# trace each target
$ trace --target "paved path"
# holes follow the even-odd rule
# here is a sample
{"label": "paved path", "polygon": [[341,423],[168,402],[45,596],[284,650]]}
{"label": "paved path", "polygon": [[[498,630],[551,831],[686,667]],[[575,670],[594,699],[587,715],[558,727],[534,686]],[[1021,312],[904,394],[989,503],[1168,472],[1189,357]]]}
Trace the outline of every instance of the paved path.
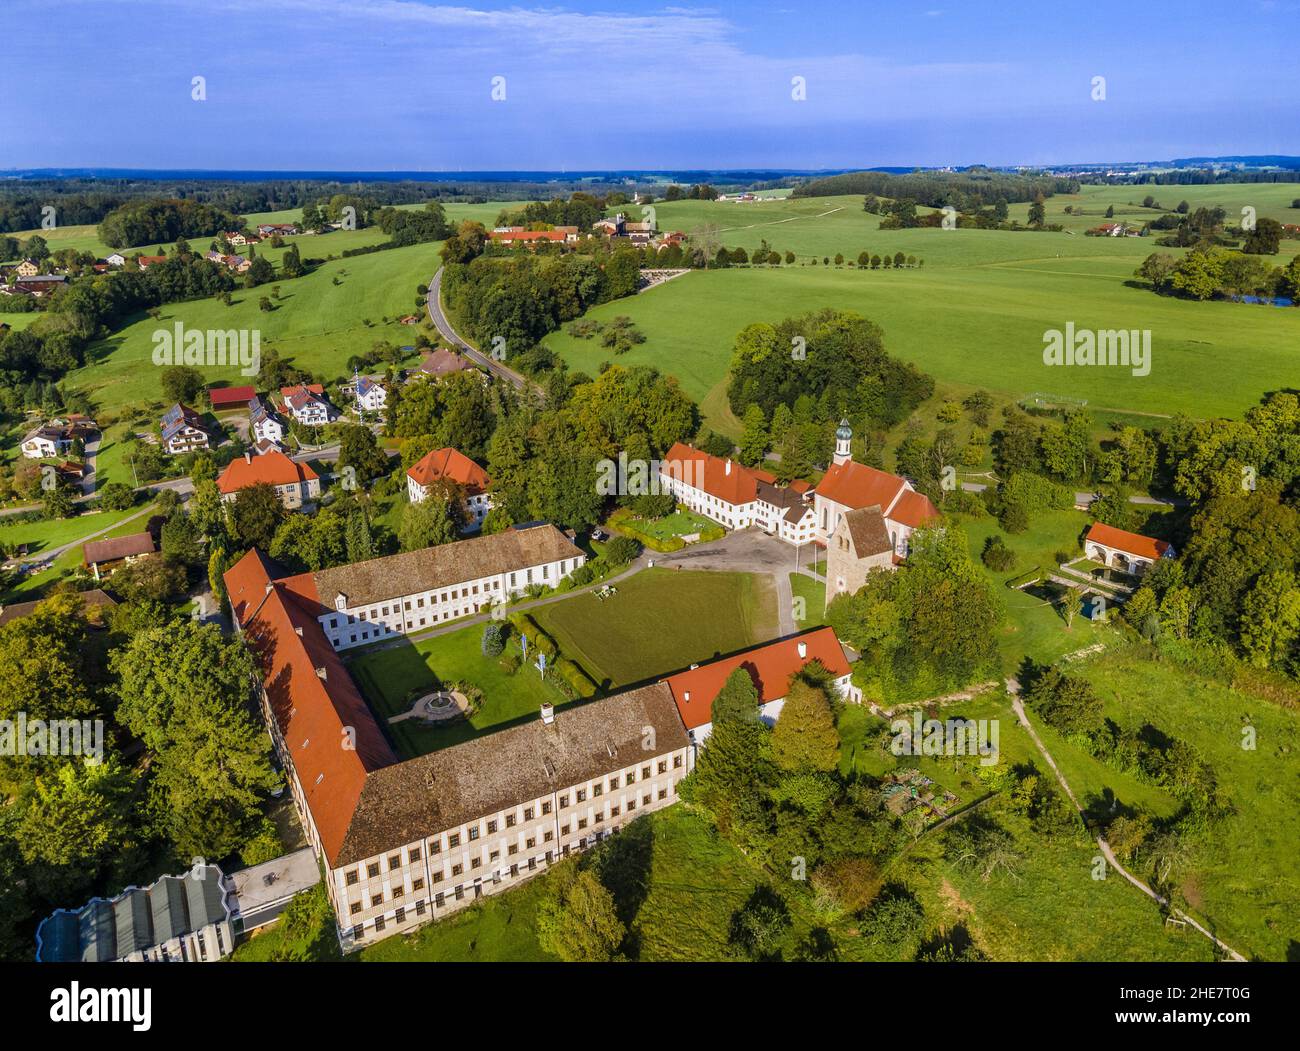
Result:
{"label": "paved path", "polygon": [[34,565],[43,566],[50,564],[67,551],[80,546],[105,534],[154,510],[151,504],[95,532],[91,533],[53,549],[38,552],[39,559],[34,561]]}
{"label": "paved path", "polygon": [[[1108,864],[1131,884],[1159,904],[1169,908],[1172,916],[1185,922],[1209,939],[1235,962],[1245,962],[1245,957],[1215,936],[1192,917],[1178,908],[1170,906],[1169,901],[1123,867],[1115,856],[1109,844],[1101,834],[1097,834],[1096,841]],[[1013,677],[1006,680],[1006,688],[1011,697],[1012,708],[1021,723],[1087,827],[1088,822],[1083,810],[1067,781],[1026,715],[1020,693],[1020,683]]]}
{"label": "paved path", "polygon": [[491,374],[506,381],[522,391],[528,388],[544,399],[542,388],[514,370],[475,349],[456,333],[444,311],[441,302],[441,283],[444,269],[440,266],[430,282],[426,303],[430,319],[443,337],[455,348]]}
{"label": "paved path", "polygon": [[102,434],[97,431],[92,439],[86,442],[84,448],[84,464],[85,472],[81,481],[81,489],[83,497],[92,497],[96,490],[96,459],[101,444]]}

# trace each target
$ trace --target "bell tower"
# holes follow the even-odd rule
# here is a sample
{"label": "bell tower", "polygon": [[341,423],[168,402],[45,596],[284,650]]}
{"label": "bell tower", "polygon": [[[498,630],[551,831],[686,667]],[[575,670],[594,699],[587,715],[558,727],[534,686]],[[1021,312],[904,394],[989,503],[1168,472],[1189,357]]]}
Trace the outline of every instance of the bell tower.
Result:
{"label": "bell tower", "polygon": [[838,465],[851,461],[851,444],[852,432],[847,418],[843,418],[836,431],[836,445],[833,463]]}

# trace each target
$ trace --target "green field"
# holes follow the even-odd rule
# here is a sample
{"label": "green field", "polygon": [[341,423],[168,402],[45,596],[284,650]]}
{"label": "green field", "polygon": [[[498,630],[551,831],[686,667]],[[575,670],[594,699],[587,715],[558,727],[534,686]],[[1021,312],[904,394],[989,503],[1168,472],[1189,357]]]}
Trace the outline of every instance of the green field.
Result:
{"label": "green field", "polygon": [[589,592],[533,610],[534,618],[556,641],[564,655],[577,661],[604,690],[670,674],[693,664],[741,650],[777,635],[776,593],[767,578],[750,574],[653,568],[618,583],[616,596],[602,600]]}
{"label": "green field", "polygon": [[[349,660],[350,669],[372,709],[401,754],[408,757],[467,741],[473,738],[537,716],[542,703],[549,702],[559,707],[567,703],[563,694],[548,681],[543,681],[535,668],[523,666],[512,675],[501,668],[498,659],[483,657],[480,647],[484,625],[472,625],[444,635],[372,651]],[[406,720],[393,724],[386,719],[407,709],[417,694],[444,684],[463,681],[479,687],[484,693],[482,706],[469,720],[457,719],[446,724],[429,726],[418,720]],[[519,653],[517,640],[512,638],[508,652]]]}
{"label": "green field", "polygon": [[794,598],[804,600],[806,615],[803,619],[796,618],[796,626],[800,631],[825,624],[825,584],[802,573],[790,573],[789,577]]}

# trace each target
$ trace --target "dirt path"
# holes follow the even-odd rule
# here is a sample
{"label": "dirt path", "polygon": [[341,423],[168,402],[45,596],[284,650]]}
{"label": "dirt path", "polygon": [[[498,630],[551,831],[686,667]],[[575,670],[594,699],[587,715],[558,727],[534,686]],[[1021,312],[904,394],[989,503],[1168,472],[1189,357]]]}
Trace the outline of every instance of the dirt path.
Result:
{"label": "dirt path", "polygon": [[[1123,867],[1119,862],[1104,837],[1098,833],[1095,841],[1109,865],[1135,887],[1159,904],[1169,908],[1172,915],[1200,932],[1236,962],[1246,962],[1246,958],[1209,931],[1187,913],[1170,905],[1169,901]],[[1008,678],[1005,683],[1012,700],[1012,707],[1021,725],[1026,731],[1064,791],[1086,825],[1087,821],[1082,808],[1057,764],[1026,715],[1020,693],[1020,684],[1015,678]]]}

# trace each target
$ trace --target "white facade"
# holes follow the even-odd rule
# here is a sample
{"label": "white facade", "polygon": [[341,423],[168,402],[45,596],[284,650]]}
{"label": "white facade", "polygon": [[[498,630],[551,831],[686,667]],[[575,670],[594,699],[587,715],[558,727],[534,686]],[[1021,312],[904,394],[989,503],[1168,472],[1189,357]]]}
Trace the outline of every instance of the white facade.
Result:
{"label": "white facade", "polygon": [[530,585],[538,584],[553,587],[585,562],[585,554],[578,553],[574,557],[477,578],[355,606],[350,604],[345,594],[321,595],[321,602],[334,606],[334,611],[318,618],[331,644],[337,650],[391,638],[476,613],[485,605],[502,602],[523,593]]}
{"label": "white facade", "polygon": [[[854,703],[861,703],[862,697],[860,689],[851,683],[851,673],[847,673],[833,680],[833,685],[841,700]],[[786,699],[781,697],[769,701],[759,706],[760,720],[770,727],[774,726],[778,720]],[[689,731],[693,742],[698,747],[703,746],[711,733],[711,721],[700,725]]]}

